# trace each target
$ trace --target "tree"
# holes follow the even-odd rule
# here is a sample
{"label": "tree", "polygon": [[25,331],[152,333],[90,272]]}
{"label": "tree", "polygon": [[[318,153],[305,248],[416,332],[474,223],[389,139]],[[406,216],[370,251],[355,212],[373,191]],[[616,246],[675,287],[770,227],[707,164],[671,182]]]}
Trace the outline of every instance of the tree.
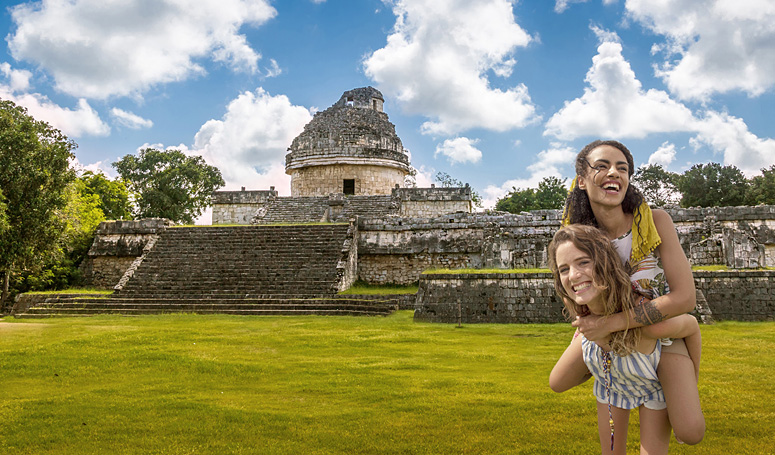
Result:
{"label": "tree", "polygon": [[[450,176],[448,173],[439,171],[436,175],[435,180],[444,188],[460,187],[461,188],[467,186],[467,184],[465,184],[461,181]],[[474,206],[481,208],[483,203],[481,198],[477,191],[471,188],[471,199]]]}
{"label": "tree", "polygon": [[753,205],[764,204],[775,205],[775,164],[769,168],[762,169],[762,175],[753,177],[749,189],[746,199],[748,204]]}
{"label": "tree", "polygon": [[161,151],[148,148],[141,151],[138,156],[127,155],[113,165],[130,191],[137,193],[135,214],[137,218],[157,217],[166,218],[178,223],[191,224],[211,202],[211,196],[213,191],[225,184],[219,170],[213,166],[207,165],[202,157],[198,156],[187,157],[183,152],[177,150]]}
{"label": "tree", "polygon": [[706,165],[698,164],[693,166],[678,178],[677,186],[682,195],[680,203],[682,207],[694,207],[731,206],[742,205],[746,203],[746,196],[750,183],[736,166],[722,166],[717,163],[710,163]]}
{"label": "tree", "polygon": [[543,179],[538,185],[538,189],[522,189],[512,188],[512,191],[496,202],[495,210],[517,213],[534,210],[549,209],[561,209],[567,196],[568,191],[565,185],[565,179],[561,180],[555,176],[551,176]]}
{"label": "tree", "polygon": [[648,203],[653,207],[664,207],[668,205],[673,205],[678,203],[680,199],[680,195],[676,183],[679,177],[677,174],[665,170],[661,165],[655,164],[650,164],[638,168],[632,178],[632,183],[636,185],[643,195]]}
{"label": "tree", "polygon": [[105,219],[111,220],[128,219],[132,219],[131,208],[129,200],[129,194],[125,184],[118,179],[113,181],[109,179],[101,172],[95,174],[88,170],[79,178],[84,184],[82,193],[86,195],[94,195],[98,197],[99,203],[99,207],[103,212]]}
{"label": "tree", "polygon": [[24,270],[40,264],[57,248],[59,239],[66,226],[58,217],[58,213],[66,204],[65,188],[75,179],[75,172],[70,168],[69,161],[73,156],[72,150],[77,146],[60,132],[44,122],[36,120],[27,114],[26,109],[6,100],[0,100],[0,189],[5,199],[6,232],[0,238],[0,271],[3,275],[3,290],[0,304],[7,300],[10,279],[15,270]]}

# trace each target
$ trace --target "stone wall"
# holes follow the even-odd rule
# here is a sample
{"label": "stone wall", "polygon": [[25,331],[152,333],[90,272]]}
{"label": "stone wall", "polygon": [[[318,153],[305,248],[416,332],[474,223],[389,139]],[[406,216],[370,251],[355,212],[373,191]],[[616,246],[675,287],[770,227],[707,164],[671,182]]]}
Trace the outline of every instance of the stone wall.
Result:
{"label": "stone wall", "polygon": [[414,319],[418,321],[430,322],[463,323],[546,323],[563,322],[562,303],[555,294],[553,282],[550,273],[494,274],[427,274],[422,276],[417,295]]}
{"label": "stone wall", "polygon": [[[550,273],[507,273],[491,274],[423,274],[420,279],[415,308],[415,321],[457,323],[460,317],[463,323],[548,323],[565,321],[562,311],[562,304],[554,291],[554,283]],[[713,320],[758,321],[775,321],[775,271],[763,270],[755,271],[694,272],[696,288],[702,292]],[[700,319],[699,311],[694,315]]]}
{"label": "stone wall", "polygon": [[715,320],[758,321],[768,321],[775,320],[775,270],[747,270],[745,271],[719,271],[715,272],[699,271],[694,272],[696,288],[703,292]]}
{"label": "stone wall", "polygon": [[432,218],[451,213],[462,212],[468,213],[472,212],[471,191],[469,186],[458,188],[396,188],[392,190],[393,197],[399,199],[401,203],[399,215],[403,217],[414,218]]}
{"label": "stone wall", "polygon": [[153,218],[147,219],[126,221],[122,220],[101,222],[97,229],[94,240],[86,258],[80,266],[85,284],[101,288],[112,288],[118,282],[135,259],[143,254],[143,250],[148,243],[154,239],[171,224],[169,220]]}
{"label": "stone wall", "polygon": [[[543,210],[516,215],[510,214],[457,213],[431,218],[395,217],[359,219],[359,264],[359,278],[367,282],[406,284],[418,280],[423,267],[432,268],[442,267],[442,259],[462,267],[483,268],[546,268],[546,249],[552,236],[560,226],[561,211]],[[752,207],[737,207],[678,209],[667,210],[674,219],[680,242],[691,263],[695,265],[724,265],[735,268],[775,267],[775,206]]]}
{"label": "stone wall", "polygon": [[355,189],[355,195],[390,195],[393,188],[397,185],[403,184],[405,174],[405,170],[396,167],[378,166],[367,163],[372,161],[365,160],[364,164],[359,165],[345,164],[336,164],[315,166],[289,170],[291,177],[291,197],[326,196],[331,193],[343,193],[343,180],[348,179],[354,179]]}
{"label": "stone wall", "polygon": [[245,191],[244,186],[241,191],[217,191],[213,193],[212,198],[213,209],[212,220],[212,225],[223,224],[249,224],[259,208],[271,199],[276,198],[278,194],[274,187],[270,187],[270,190],[257,190]]}
{"label": "stone wall", "polygon": [[424,268],[536,268],[545,266],[547,245],[559,224],[559,215],[557,211],[548,210],[517,215],[509,214],[489,215],[483,214],[455,213],[430,219],[418,218],[359,218],[359,279],[372,283],[388,283],[405,284],[416,282]]}

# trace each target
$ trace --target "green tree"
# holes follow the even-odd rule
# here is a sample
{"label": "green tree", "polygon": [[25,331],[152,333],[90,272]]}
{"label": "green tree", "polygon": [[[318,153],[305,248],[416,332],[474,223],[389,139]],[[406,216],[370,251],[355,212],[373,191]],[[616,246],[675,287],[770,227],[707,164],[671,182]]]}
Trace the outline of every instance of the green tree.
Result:
{"label": "green tree", "polygon": [[775,205],[775,164],[769,168],[762,169],[762,175],[753,177],[751,180],[751,184],[746,199],[748,204],[753,205],[764,204],[771,205]]}
{"label": "green tree", "polygon": [[538,185],[538,188],[519,189],[515,188],[505,196],[497,201],[495,206],[496,210],[517,213],[534,210],[549,209],[561,209],[567,196],[568,189],[565,186],[565,179],[561,180],[553,176],[544,178]]}
{"label": "green tree", "polygon": [[7,226],[6,232],[0,238],[0,271],[3,275],[3,290],[0,304],[4,304],[8,297],[10,279],[14,271],[25,270],[41,264],[56,250],[65,225],[58,217],[58,213],[65,205],[67,200],[65,190],[75,177],[75,172],[70,168],[69,161],[73,156],[72,150],[77,146],[60,132],[44,122],[36,120],[27,114],[26,109],[6,100],[0,100],[0,189],[5,199]]}
{"label": "green tree", "polygon": [[81,276],[79,269],[80,264],[86,256],[90,247],[98,224],[106,218],[100,208],[100,200],[97,195],[87,194],[84,181],[76,179],[65,189],[66,205],[58,213],[58,217],[64,224],[64,230],[57,244],[56,251],[52,252],[42,266],[26,270],[17,275],[13,284],[15,292],[23,292],[40,290],[63,289],[79,283]]}
{"label": "green tree", "polygon": [[653,207],[664,207],[668,205],[673,205],[678,203],[681,195],[676,184],[679,177],[677,174],[665,170],[661,165],[655,164],[650,164],[638,168],[632,178],[632,183],[636,185],[643,195],[648,203]]}
{"label": "green tree", "polygon": [[102,172],[94,173],[87,171],[79,178],[84,184],[82,192],[84,194],[97,196],[99,200],[99,207],[103,212],[105,219],[113,220],[126,219],[132,219],[131,208],[129,200],[129,193],[125,184],[119,180],[110,180]]}
{"label": "green tree", "polygon": [[113,165],[130,191],[136,194],[136,209],[135,214],[137,218],[157,217],[166,218],[178,223],[191,224],[211,202],[211,196],[213,191],[225,184],[219,170],[213,166],[207,165],[202,157],[196,156],[188,157],[182,152],[177,150],[163,151],[148,148],[143,150],[137,155],[127,155]]}
{"label": "green tree", "polygon": [[[462,188],[466,186],[463,182],[455,178],[451,177],[448,173],[439,171],[435,176],[435,181],[439,183],[441,187],[445,188],[449,188],[458,187]],[[474,206],[481,208],[483,204],[482,200],[478,192],[471,187],[471,199]]]}
{"label": "green tree", "polygon": [[680,206],[685,207],[700,207],[745,205],[746,197],[750,183],[736,166],[723,166],[717,163],[710,163],[706,165],[698,164],[693,166],[678,178],[677,186],[682,195]]}

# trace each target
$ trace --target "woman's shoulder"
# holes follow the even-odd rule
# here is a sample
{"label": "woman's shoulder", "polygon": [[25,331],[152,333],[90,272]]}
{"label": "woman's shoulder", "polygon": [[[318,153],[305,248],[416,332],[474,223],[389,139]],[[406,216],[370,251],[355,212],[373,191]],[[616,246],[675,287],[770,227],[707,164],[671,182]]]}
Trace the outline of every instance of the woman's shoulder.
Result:
{"label": "woman's shoulder", "polygon": [[660,232],[664,228],[671,228],[674,226],[673,221],[671,217],[665,210],[661,209],[652,209],[652,215],[655,226]]}

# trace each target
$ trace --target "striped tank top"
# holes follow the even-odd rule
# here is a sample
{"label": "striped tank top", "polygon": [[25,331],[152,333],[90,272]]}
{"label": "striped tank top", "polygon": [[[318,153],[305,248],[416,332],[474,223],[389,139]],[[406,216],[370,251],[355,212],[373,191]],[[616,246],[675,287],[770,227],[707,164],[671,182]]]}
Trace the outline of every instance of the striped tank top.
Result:
{"label": "striped tank top", "polygon": [[[653,352],[647,355],[636,351],[622,358],[611,352],[611,378],[610,383],[611,404],[622,409],[634,409],[649,401],[665,401],[664,394],[656,372],[661,355],[661,343],[658,339]],[[606,379],[603,367],[603,350],[596,344],[588,340],[582,335],[583,360],[595,379],[594,383],[593,392],[597,399],[604,403],[608,402],[605,384]]]}

